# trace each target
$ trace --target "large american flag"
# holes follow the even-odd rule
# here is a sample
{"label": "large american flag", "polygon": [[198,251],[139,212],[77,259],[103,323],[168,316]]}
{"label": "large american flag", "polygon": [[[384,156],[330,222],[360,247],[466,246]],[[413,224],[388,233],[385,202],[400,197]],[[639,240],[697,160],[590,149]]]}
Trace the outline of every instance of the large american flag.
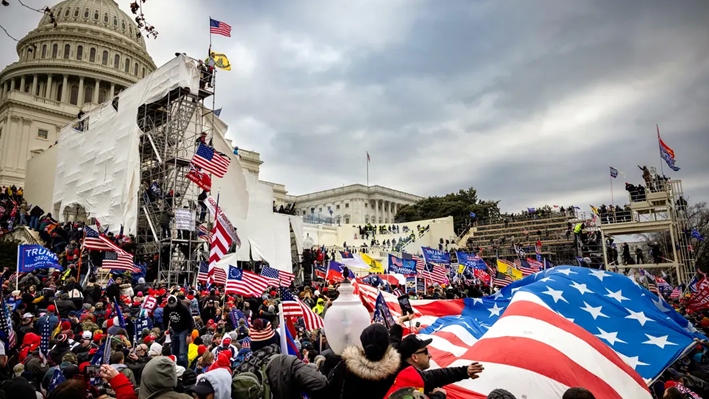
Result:
{"label": "large american flag", "polygon": [[211,241],[213,234],[208,228],[206,225],[203,224],[198,227],[198,238],[202,239],[208,242],[212,242]]}
{"label": "large american flag", "polygon": [[303,317],[305,328],[310,331],[324,327],[323,319],[312,311],[308,306],[298,299],[286,288],[280,288],[281,303],[284,317]]}
{"label": "large american flag", "polygon": [[116,251],[114,252],[123,251],[116,244],[112,242],[102,234],[90,227],[86,226],[84,228],[85,233],[84,244],[84,248],[92,250],[105,251]]}
{"label": "large american flag", "polygon": [[426,266],[426,270],[429,275],[432,282],[439,284],[448,284],[448,278],[446,269],[444,265],[437,264],[433,263],[428,263]]}
{"label": "large american flag", "polygon": [[209,276],[209,266],[208,262],[202,261],[201,260],[200,264],[197,277],[197,281],[202,284],[206,284],[208,280]]}
{"label": "large american flag", "polygon": [[[688,348],[696,344],[693,339],[704,337],[695,332],[691,324],[662,300],[624,275],[580,267],[557,266],[516,281],[492,296],[454,300],[411,300],[417,319],[421,324],[420,338],[433,338],[429,348],[432,368],[466,365],[479,360],[485,368],[479,379],[462,381],[446,386],[449,399],[484,398],[493,388],[505,388],[518,397],[525,396],[529,399],[560,397],[570,386],[585,386],[599,398],[651,398],[645,385],[656,378]],[[376,300],[376,288],[357,283],[358,293],[364,304],[372,311]],[[382,293],[395,318],[401,314],[396,298],[392,294]],[[531,349],[536,356],[528,357]]]}
{"label": "large american flag", "polygon": [[260,297],[267,288],[269,284],[268,279],[264,277],[249,271],[245,271],[235,266],[229,266],[229,270],[227,278],[226,289],[226,293],[248,296]]}
{"label": "large american flag", "polygon": [[220,285],[225,286],[227,283],[227,275],[225,271],[221,268],[219,267],[215,267],[217,268],[213,268],[210,278],[212,280],[208,280],[208,283],[216,285]]}
{"label": "large american flag", "polygon": [[527,276],[535,273],[541,270],[542,269],[531,265],[528,260],[524,259],[516,259],[514,262],[515,267],[516,267],[522,272],[523,276]]}
{"label": "large american flag", "polygon": [[232,243],[232,239],[225,227],[221,222],[221,220],[217,218],[215,223],[216,225],[211,237],[210,246],[209,268],[210,274],[217,262],[222,259],[229,249]]}
{"label": "large american flag", "polygon": [[210,34],[222,35],[227,37],[231,37],[230,33],[231,31],[231,26],[223,22],[216,20],[210,18]]}
{"label": "large american flag", "polygon": [[268,266],[264,266],[261,271],[261,275],[269,279],[269,284],[273,286],[280,287],[289,287],[294,279],[294,274],[292,273],[277,269]]}
{"label": "large american flag", "polygon": [[198,148],[193,157],[191,162],[196,166],[202,168],[206,172],[211,173],[220,178],[226,174],[231,161],[229,157],[216,151],[211,147],[200,143]]}
{"label": "large american flag", "polygon": [[136,268],[133,262],[133,256],[123,251],[119,252],[109,251],[105,251],[102,264],[102,269],[119,270],[124,270],[134,272],[139,268]]}

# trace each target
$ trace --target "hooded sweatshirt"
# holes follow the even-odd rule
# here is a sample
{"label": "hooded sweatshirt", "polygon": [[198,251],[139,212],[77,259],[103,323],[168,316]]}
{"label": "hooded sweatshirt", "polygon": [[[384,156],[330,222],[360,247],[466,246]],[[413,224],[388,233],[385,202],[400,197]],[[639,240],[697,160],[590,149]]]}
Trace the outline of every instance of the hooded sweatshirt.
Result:
{"label": "hooded sweatshirt", "polygon": [[175,392],[174,389],[177,385],[176,364],[167,357],[160,356],[149,361],[145,366],[142,373],[139,395],[139,399],[193,399],[188,395]]}
{"label": "hooded sweatshirt", "polygon": [[218,368],[202,374],[198,376],[197,381],[198,382],[203,379],[208,381],[214,389],[214,399],[231,399],[231,388],[232,378],[231,373],[226,369],[222,368]]}

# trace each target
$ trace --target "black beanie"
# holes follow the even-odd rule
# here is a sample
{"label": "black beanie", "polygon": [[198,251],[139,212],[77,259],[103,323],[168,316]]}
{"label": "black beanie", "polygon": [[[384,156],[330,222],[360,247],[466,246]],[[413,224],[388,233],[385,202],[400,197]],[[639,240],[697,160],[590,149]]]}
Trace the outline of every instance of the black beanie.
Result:
{"label": "black beanie", "polygon": [[361,343],[365,353],[365,356],[368,360],[375,361],[381,360],[384,356],[389,346],[389,334],[387,328],[380,324],[372,324],[365,328],[360,336]]}

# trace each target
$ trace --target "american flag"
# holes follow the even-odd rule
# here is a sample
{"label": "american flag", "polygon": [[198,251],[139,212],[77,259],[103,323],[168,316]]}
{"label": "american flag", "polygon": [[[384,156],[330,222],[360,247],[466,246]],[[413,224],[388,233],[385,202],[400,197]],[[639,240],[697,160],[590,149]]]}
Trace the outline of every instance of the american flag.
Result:
{"label": "american flag", "polygon": [[243,270],[237,267],[229,266],[229,272],[227,278],[226,289],[226,293],[248,296],[260,297],[267,288],[269,283],[267,278],[251,272]]}
{"label": "american flag", "polygon": [[200,168],[191,163],[190,164],[190,171],[186,174],[186,178],[193,182],[202,189],[207,191],[211,191],[211,186],[212,182],[209,174],[201,172]]}
{"label": "american flag", "polygon": [[446,271],[445,266],[433,263],[426,264],[426,270],[429,275],[432,282],[439,284],[447,284],[448,282],[447,272]]}
{"label": "american flag", "polygon": [[201,168],[206,172],[214,174],[217,177],[223,177],[226,173],[231,162],[230,158],[216,151],[211,147],[200,143],[199,146],[192,159],[192,164],[193,164]]}
{"label": "american flag", "polygon": [[493,285],[496,286],[501,287],[505,287],[513,282],[513,281],[510,276],[500,272],[496,272],[496,274],[494,278],[493,279]]}
{"label": "american flag", "polygon": [[87,226],[84,227],[85,235],[84,244],[84,248],[92,250],[107,251],[113,251],[117,252],[122,250],[104,236],[92,228]]}
{"label": "american flag", "polygon": [[289,287],[294,279],[294,274],[292,273],[277,269],[268,266],[264,266],[261,273],[262,276],[269,278],[270,282],[269,284],[273,286],[280,287]]}
{"label": "american flag", "polygon": [[215,228],[211,238],[210,245],[209,269],[210,274],[218,261],[222,259],[229,249],[232,243],[232,239],[220,219],[217,219]]}
{"label": "american flag", "polygon": [[40,333],[40,356],[42,359],[44,364],[46,365],[50,350],[49,345],[51,333],[49,319],[49,315],[44,316],[47,318],[46,322],[42,325]]}
{"label": "american flag", "polygon": [[202,261],[200,264],[197,279],[199,283],[206,284],[208,280],[209,276],[209,266],[208,262]]}
{"label": "american flag", "polygon": [[306,305],[298,299],[286,288],[281,288],[280,291],[283,314],[284,317],[303,317],[305,328],[310,331],[324,327],[324,323],[322,318],[316,314]]}
{"label": "american flag", "polygon": [[251,347],[251,338],[248,336],[242,339],[240,346],[241,344],[242,349],[250,349]]}
{"label": "american flag", "polygon": [[417,256],[411,256],[411,259],[415,261],[416,263],[416,267],[417,273],[422,277],[425,270],[425,263],[423,259]]}
{"label": "american flag", "polygon": [[[483,399],[493,388],[505,388],[518,397],[543,398],[560,397],[569,386],[585,386],[598,398],[650,398],[646,383],[656,378],[688,348],[695,345],[691,324],[662,301],[623,275],[589,268],[560,266],[515,282],[492,296],[455,300],[411,300],[414,311],[423,328],[419,335],[422,339],[433,338],[429,350],[432,368],[466,365],[479,360],[486,368],[477,380],[462,380],[446,387],[450,399],[470,398]],[[372,312],[376,299],[376,288],[357,284],[358,293],[364,304]],[[382,293],[395,318],[401,313],[394,295]],[[525,355],[531,347],[537,355],[532,362]],[[529,386],[536,387],[531,397]]]}
{"label": "american flag", "polygon": [[527,276],[535,273],[541,270],[538,267],[532,266],[529,260],[523,259],[518,259],[514,261],[514,265],[521,271],[524,276]]}
{"label": "american flag", "polygon": [[[4,333],[8,343],[8,347],[5,349],[8,351],[15,347],[17,343],[16,340],[16,335],[12,325],[12,319],[6,303],[3,297],[0,301],[0,306],[2,307],[0,317],[0,330]],[[0,281],[0,286],[2,285],[2,281]]]}
{"label": "american flag", "polygon": [[223,286],[227,284],[227,275],[225,271],[221,268],[220,267],[216,267],[212,269],[211,276],[208,278],[211,278],[211,282],[209,279],[208,282],[210,284],[219,285]]}
{"label": "american flag", "polygon": [[230,32],[231,34],[231,26],[223,22],[216,20],[210,18],[210,34],[222,35],[227,37],[231,37]]}
{"label": "american flag", "polygon": [[105,251],[104,254],[102,266],[102,269],[119,270],[124,270],[133,272],[140,270],[134,266],[133,260],[133,256],[123,251],[119,252],[109,251]]}
{"label": "american flag", "polygon": [[536,270],[537,271],[543,270],[544,268],[544,264],[541,262],[531,258],[527,258],[526,260],[532,268]]}
{"label": "american flag", "polygon": [[203,224],[198,227],[198,238],[202,239],[208,242],[211,242],[212,236],[213,235],[206,225]]}
{"label": "american flag", "polygon": [[678,286],[679,287],[675,287],[675,288],[670,295],[670,299],[676,299],[680,298],[682,291],[680,287]]}
{"label": "american flag", "polygon": [[62,383],[66,381],[66,379],[60,367],[55,367],[54,371],[49,383],[48,388],[48,392],[51,392],[56,388]]}

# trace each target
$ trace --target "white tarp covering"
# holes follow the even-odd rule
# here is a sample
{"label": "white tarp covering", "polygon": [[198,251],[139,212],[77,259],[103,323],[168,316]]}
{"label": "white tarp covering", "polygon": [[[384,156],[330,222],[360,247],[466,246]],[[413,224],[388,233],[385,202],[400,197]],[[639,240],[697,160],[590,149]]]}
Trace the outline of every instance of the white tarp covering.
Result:
{"label": "white tarp covering", "polygon": [[303,221],[302,217],[294,215],[288,215],[289,221],[295,235],[296,246],[299,254],[302,254],[304,250],[304,234],[303,229],[304,231]]}
{"label": "white tarp covering", "polygon": [[[213,145],[216,150],[228,155],[231,160],[231,162],[227,172],[222,179],[212,175],[212,194],[215,198],[218,192],[220,194],[220,207],[230,220],[233,221],[246,218],[249,206],[249,196],[244,172],[237,158],[233,153],[233,147],[225,140],[226,131],[221,131],[219,125],[215,124],[213,132]],[[205,122],[209,122],[210,117],[205,117]]]}
{"label": "white tarp covering", "polygon": [[137,124],[137,115],[140,105],[158,100],[177,87],[186,87],[196,94],[198,90],[199,75],[195,61],[181,55],[177,57],[120,93],[117,112],[109,101],[87,114],[88,128],[81,132],[68,125],[60,133],[53,199],[53,203],[60,203],[60,215],[66,206],[73,204],[83,205],[90,217],[96,217],[102,224],[118,230],[123,224],[127,233],[135,235],[137,227],[140,182],[139,165],[139,139],[141,132]]}

